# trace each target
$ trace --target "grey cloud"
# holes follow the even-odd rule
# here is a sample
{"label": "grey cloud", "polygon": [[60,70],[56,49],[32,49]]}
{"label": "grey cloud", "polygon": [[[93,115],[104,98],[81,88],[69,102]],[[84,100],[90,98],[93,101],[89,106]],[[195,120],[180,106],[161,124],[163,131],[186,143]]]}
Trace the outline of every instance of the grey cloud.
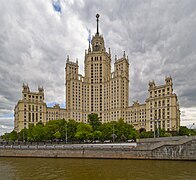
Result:
{"label": "grey cloud", "polygon": [[0,118],[0,135],[1,135],[7,132],[11,132],[13,129],[14,122],[12,118],[4,118],[6,119]]}
{"label": "grey cloud", "polygon": [[95,14],[100,12],[100,31],[104,36],[107,48],[111,48],[112,56],[114,62],[114,55],[122,56],[124,50],[126,50],[130,63],[130,104],[134,100],[138,100],[143,103],[147,96],[148,81],[154,79],[157,84],[162,84],[166,75],[172,75],[174,83],[174,89],[178,96],[181,106],[185,108],[196,107],[195,99],[196,79],[196,65],[195,61],[196,55],[195,51],[196,47],[196,4],[194,0],[183,0],[179,2],[178,0],[143,0],[139,1],[135,0],[118,0],[105,1],[101,0],[83,1],[65,1],[61,0],[62,10],[62,14],[56,13],[53,9],[51,1],[39,0],[19,1],[10,0],[1,2],[0,9],[1,13],[0,20],[1,27],[0,32],[0,114],[12,113],[14,107],[21,95],[21,87],[23,82],[28,83],[32,90],[36,90],[38,85],[44,85],[46,101],[63,103],[65,98],[64,75],[64,69],[66,57],[69,53],[71,59],[79,58],[80,73],[83,74],[84,62],[84,50],[88,45],[87,39],[88,35],[86,28],[90,28],[93,35],[96,30],[96,25]]}

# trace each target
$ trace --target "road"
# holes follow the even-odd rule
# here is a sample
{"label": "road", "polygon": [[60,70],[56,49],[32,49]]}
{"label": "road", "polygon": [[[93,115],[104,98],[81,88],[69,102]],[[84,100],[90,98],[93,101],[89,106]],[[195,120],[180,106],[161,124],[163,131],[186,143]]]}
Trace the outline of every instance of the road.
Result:
{"label": "road", "polygon": [[115,143],[93,144],[50,144],[28,145],[23,144],[19,145],[0,145],[0,149],[94,149],[92,148],[101,149],[112,149],[110,148],[117,149],[122,149],[133,148],[137,146],[137,143],[133,142],[134,143]]}

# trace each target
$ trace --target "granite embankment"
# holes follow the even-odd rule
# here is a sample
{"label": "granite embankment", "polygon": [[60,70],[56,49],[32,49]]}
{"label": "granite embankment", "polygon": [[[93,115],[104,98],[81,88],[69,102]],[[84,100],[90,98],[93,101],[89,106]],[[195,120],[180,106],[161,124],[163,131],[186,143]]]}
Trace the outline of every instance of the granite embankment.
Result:
{"label": "granite embankment", "polygon": [[123,159],[159,159],[182,160],[196,160],[196,136],[186,137],[187,136],[183,137],[158,138],[145,139],[141,139],[137,141],[137,143],[110,144],[84,144],[50,145],[0,145],[0,156],[3,157],[53,157],[76,158],[100,158]]}

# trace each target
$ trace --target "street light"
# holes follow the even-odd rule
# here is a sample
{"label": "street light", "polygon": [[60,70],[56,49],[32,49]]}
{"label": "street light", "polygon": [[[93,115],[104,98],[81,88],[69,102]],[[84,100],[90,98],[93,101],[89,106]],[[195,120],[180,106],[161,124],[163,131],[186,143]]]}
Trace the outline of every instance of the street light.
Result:
{"label": "street light", "polygon": [[190,130],[195,124],[194,122],[190,127]]}
{"label": "street light", "polygon": [[24,142],[24,129],[23,131],[23,144]]}
{"label": "street light", "polygon": [[154,117],[154,139],[156,137],[155,130],[155,121],[156,119]]}
{"label": "street light", "polygon": [[[157,120],[155,117],[154,122],[154,138],[156,138],[156,132],[155,132],[157,129],[157,136],[159,139],[159,117]],[[155,121],[156,123],[156,130],[155,127]]]}
{"label": "street light", "polygon": [[65,135],[66,143],[67,145],[67,122],[66,124],[65,128],[66,126],[65,131]]}
{"label": "street light", "polygon": [[157,124],[158,128],[157,129],[157,136],[159,139],[159,119],[158,117]]}
{"label": "street light", "polygon": [[113,132],[112,136],[113,140],[113,144],[115,141],[115,136],[117,136],[113,133],[115,132],[114,125],[116,124],[112,124],[113,128]]}

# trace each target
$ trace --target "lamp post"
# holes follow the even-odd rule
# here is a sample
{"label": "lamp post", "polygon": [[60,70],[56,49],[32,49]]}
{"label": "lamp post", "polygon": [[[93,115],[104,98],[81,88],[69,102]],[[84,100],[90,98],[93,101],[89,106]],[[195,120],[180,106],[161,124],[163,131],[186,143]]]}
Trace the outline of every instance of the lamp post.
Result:
{"label": "lamp post", "polygon": [[159,117],[157,120],[157,127],[158,125],[157,132],[157,136],[159,139]]}
{"label": "lamp post", "polygon": [[113,144],[115,140],[115,137],[114,130],[115,132],[114,127],[114,123],[113,125],[113,135],[112,133],[113,140]]}
{"label": "lamp post", "polygon": [[[159,117],[157,120],[155,117],[154,122],[154,138],[158,137],[159,139]],[[155,131],[157,130],[157,135]],[[155,124],[156,121],[156,126]],[[155,127],[156,127],[156,128],[155,129]]]}
{"label": "lamp post", "polygon": [[67,122],[65,128],[66,128],[65,131],[65,140],[67,145]]}
{"label": "lamp post", "polygon": [[24,142],[24,129],[23,131],[23,144]]}
{"label": "lamp post", "polygon": [[156,119],[154,117],[154,139],[156,137],[155,130],[155,121]]}
{"label": "lamp post", "polygon": [[190,130],[195,124],[194,122],[190,127]]}

